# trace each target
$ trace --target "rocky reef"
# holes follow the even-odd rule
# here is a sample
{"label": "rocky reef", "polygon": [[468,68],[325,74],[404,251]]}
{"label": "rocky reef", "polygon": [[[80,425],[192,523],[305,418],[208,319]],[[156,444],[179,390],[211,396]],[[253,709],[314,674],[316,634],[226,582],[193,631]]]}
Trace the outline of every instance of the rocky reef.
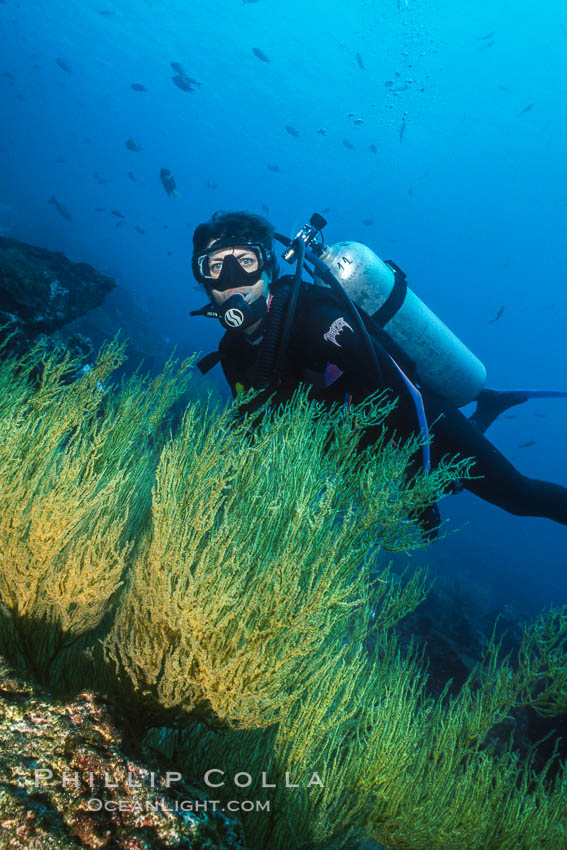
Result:
{"label": "rocky reef", "polygon": [[[116,286],[113,279],[100,273],[88,263],[72,263],[64,254],[0,236],[0,341],[10,338],[7,344],[8,351],[18,354],[24,351],[41,335],[51,335],[76,318],[101,305],[106,297]],[[89,344],[86,340],[82,345],[88,353]]]}
{"label": "rocky reef", "polygon": [[104,850],[246,850],[240,822],[222,812],[200,789],[172,779],[157,765],[141,760],[134,755],[122,729],[126,729],[107,701],[89,692],[81,693],[67,703],[54,699],[48,692],[16,678],[0,658],[0,846],[6,850],[69,850],[82,847]]}
{"label": "rocky reef", "polygon": [[[21,355],[34,344],[40,344],[47,351],[70,352],[91,363],[97,351],[103,343],[119,334],[128,341],[128,362],[123,371],[131,373],[142,360],[145,369],[157,373],[170,355],[175,343],[156,326],[155,312],[146,298],[116,280],[109,274],[103,274],[89,264],[72,262],[63,254],[0,235],[0,341],[4,354]],[[206,380],[196,375],[196,383],[206,385]]]}

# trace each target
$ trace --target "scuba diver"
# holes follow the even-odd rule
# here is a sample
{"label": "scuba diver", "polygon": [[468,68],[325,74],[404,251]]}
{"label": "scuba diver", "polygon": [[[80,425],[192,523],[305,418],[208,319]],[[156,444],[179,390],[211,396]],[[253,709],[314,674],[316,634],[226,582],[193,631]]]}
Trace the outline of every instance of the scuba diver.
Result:
{"label": "scuba diver", "polygon": [[[483,434],[501,412],[532,397],[567,396],[567,392],[519,390],[506,392],[484,389],[486,368],[408,288],[404,273],[391,261],[384,262],[365,246],[351,241],[325,247],[321,231],[327,222],[316,213],[292,240],[276,232],[267,218],[247,212],[219,212],[194,230],[192,268],[196,280],[204,286],[211,303],[189,315],[219,319],[226,331],[217,349],[197,364],[204,375],[219,361],[234,396],[251,388],[273,394],[272,405],[287,401],[301,382],[309,386],[309,396],[325,403],[358,404],[377,390],[389,389],[399,400],[387,424],[403,435],[431,435],[431,441],[421,447],[421,466],[427,470],[444,456],[473,457],[472,478],[463,479],[456,489],[465,489],[514,515],[545,517],[567,526],[567,487],[523,476]],[[434,504],[418,517],[426,539],[435,539],[441,518]],[[297,263],[295,275],[281,275],[273,243],[274,237],[287,246],[283,260]],[[477,408],[469,419],[458,408],[474,400]],[[304,269],[315,279],[312,283],[301,280]],[[372,443],[372,433],[367,433],[361,443]]]}

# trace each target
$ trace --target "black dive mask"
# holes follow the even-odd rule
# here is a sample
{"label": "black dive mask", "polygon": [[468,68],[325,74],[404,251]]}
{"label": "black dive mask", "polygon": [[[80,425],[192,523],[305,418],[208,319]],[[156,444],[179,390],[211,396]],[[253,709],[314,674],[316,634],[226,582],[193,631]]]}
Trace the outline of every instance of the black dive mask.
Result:
{"label": "black dive mask", "polygon": [[207,280],[207,289],[214,289],[223,292],[241,286],[251,286],[258,282],[261,276],[261,271],[257,269],[251,272],[247,272],[233,254],[229,254],[224,257],[220,276],[213,281]]}
{"label": "black dive mask", "polygon": [[[249,285],[258,279],[263,270],[274,270],[274,252],[260,243],[243,241],[236,244],[232,236],[217,241],[208,248],[193,254],[192,263],[193,274],[198,281],[204,284],[207,289],[212,289],[216,288],[220,290],[231,288],[230,282],[237,273],[236,285]],[[232,253],[224,256],[221,268],[219,262],[216,257],[220,249],[230,247],[241,252],[241,264]],[[214,267],[222,269],[220,275],[214,271]],[[249,270],[252,265],[253,270]]]}
{"label": "black dive mask", "polygon": [[235,293],[220,306],[216,307],[216,313],[224,328],[231,331],[241,331],[250,326],[267,315],[267,303],[265,297],[261,296],[249,305],[241,293]]}

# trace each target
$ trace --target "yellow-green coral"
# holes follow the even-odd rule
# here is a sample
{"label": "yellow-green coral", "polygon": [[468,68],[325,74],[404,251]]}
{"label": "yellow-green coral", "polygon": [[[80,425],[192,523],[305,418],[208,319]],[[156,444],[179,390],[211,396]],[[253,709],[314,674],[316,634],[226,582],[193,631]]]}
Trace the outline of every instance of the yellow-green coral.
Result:
{"label": "yellow-green coral", "polygon": [[[44,359],[38,347],[21,360],[6,359],[0,367],[0,601],[18,628],[36,670],[52,659],[54,652],[78,636],[96,627],[109,609],[109,601],[120,587],[134,539],[144,520],[139,509],[145,502],[146,515],[153,465],[148,442],[167,409],[186,385],[187,362],[174,378],[170,362],[154,386],[131,381],[116,392],[105,391],[104,382],[124,359],[123,346],[114,341],[103,349],[93,369],[70,383],[62,380],[80,365],[69,357],[59,361],[52,355]],[[60,636],[53,647],[54,633]],[[138,409],[131,403],[138,398]]]}
{"label": "yellow-green coral", "polygon": [[[418,448],[417,441],[395,446],[384,430],[375,447],[358,453],[358,439],[365,426],[380,429],[389,408],[381,401],[332,416],[300,393],[285,407],[260,420],[233,421],[230,412],[190,403],[177,434],[168,435],[162,425],[165,414],[186,386],[187,363],[176,374],[172,362],[154,382],[136,377],[114,390],[107,379],[123,356],[116,342],[103,351],[93,371],[67,386],[62,380],[77,364],[37,356],[0,363],[1,642],[37,670],[56,661],[45,673],[84,686],[108,686],[133,712],[132,721],[139,729],[148,717],[171,719],[182,729],[168,736],[172,768],[200,775],[209,767],[266,776],[277,788],[221,789],[222,799],[256,796],[270,800],[272,811],[246,815],[249,846],[273,850],[346,848],[367,835],[394,849],[566,848],[567,777],[563,768],[552,782],[509,749],[499,755],[490,750],[488,732],[516,705],[530,705],[544,714],[566,711],[566,612],[551,612],[526,631],[517,660],[502,657],[495,639],[489,643],[484,661],[455,696],[428,697],[419,652],[399,648],[392,626],[423,599],[427,581],[419,572],[401,581],[387,570],[386,553],[421,546],[419,530],[411,518],[468,469],[466,463],[447,463],[434,473],[408,478],[408,464]],[[315,771],[325,786],[306,782]],[[287,773],[300,787],[286,788]]]}
{"label": "yellow-green coral", "polygon": [[[108,654],[139,691],[166,707],[213,718],[241,728],[263,726],[277,721],[319,676],[331,634],[344,634],[347,624],[365,599],[369,582],[369,550],[386,537],[392,547],[416,545],[419,534],[403,510],[429,499],[435,481],[438,491],[450,477],[446,469],[410,484],[402,480],[408,455],[383,441],[380,460],[371,463],[368,454],[354,458],[359,435],[350,418],[340,425],[302,395],[292,404],[263,422],[251,436],[246,433],[246,424],[230,428],[229,412],[210,411],[204,417],[194,406],[187,411],[180,433],[163,449],[153,493],[151,539],[139,556],[131,574],[129,587],[106,643]],[[377,608],[381,597],[386,596],[380,619],[392,623],[424,598],[418,581],[385,595],[385,576],[375,592]],[[398,516],[395,533],[390,515]]]}

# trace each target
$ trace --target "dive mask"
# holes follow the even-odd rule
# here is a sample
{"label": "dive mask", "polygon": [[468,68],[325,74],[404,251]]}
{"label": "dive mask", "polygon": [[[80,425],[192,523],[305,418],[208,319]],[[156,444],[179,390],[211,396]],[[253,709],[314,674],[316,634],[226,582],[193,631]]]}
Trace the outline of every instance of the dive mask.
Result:
{"label": "dive mask", "polygon": [[[251,286],[259,279],[262,272],[272,267],[273,261],[273,252],[260,243],[256,242],[239,242],[235,244],[234,239],[221,239],[204,251],[197,252],[193,255],[192,264],[192,270],[195,278],[209,290],[214,289],[225,291],[239,285]],[[219,260],[214,256],[220,250],[228,247],[233,248],[234,252]]]}

